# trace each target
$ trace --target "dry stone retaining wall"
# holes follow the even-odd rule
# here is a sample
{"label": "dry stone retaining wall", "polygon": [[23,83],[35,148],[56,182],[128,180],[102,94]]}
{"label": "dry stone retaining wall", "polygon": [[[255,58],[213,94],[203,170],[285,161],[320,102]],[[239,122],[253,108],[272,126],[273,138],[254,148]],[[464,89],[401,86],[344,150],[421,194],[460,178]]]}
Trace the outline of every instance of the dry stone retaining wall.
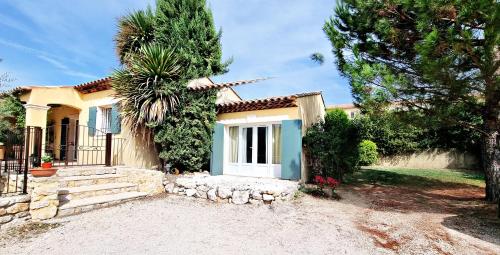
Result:
{"label": "dry stone retaining wall", "polygon": [[193,175],[184,175],[173,180],[173,178],[164,182],[166,192],[169,193],[210,200],[216,202],[227,202],[239,205],[246,204],[269,204],[275,201],[286,201],[292,199],[295,193],[298,189],[298,182],[273,179],[254,178],[248,177],[222,176],[210,176],[207,174],[195,174]]}

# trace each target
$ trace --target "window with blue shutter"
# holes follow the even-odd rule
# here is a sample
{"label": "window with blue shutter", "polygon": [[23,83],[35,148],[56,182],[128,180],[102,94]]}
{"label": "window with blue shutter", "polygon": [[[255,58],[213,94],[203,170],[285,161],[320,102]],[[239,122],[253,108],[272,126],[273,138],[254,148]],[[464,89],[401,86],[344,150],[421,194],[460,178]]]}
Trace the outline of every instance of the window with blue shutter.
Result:
{"label": "window with blue shutter", "polygon": [[282,150],[281,161],[281,178],[291,180],[299,180],[301,177],[301,165],[302,143],[302,120],[282,120],[281,141],[281,146]]}
{"label": "window with blue shutter", "polygon": [[89,110],[89,115],[88,124],[87,122],[89,136],[94,136],[95,134],[96,123],[97,113],[97,107],[90,107]]}

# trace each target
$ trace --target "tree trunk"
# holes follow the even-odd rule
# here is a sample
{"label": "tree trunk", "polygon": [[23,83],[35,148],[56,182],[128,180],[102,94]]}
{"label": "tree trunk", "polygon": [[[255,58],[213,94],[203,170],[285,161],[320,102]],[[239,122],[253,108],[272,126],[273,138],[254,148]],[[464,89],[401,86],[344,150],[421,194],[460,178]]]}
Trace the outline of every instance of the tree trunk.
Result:
{"label": "tree trunk", "polygon": [[499,101],[500,93],[500,89],[497,84],[492,82],[487,88],[487,92],[485,96],[485,110],[483,114],[483,117],[485,133],[483,140],[482,153],[482,160],[486,184],[486,201],[499,203],[498,214],[500,218],[500,157],[499,139],[500,121],[499,122],[500,114],[500,105]]}
{"label": "tree trunk", "polygon": [[483,149],[483,168],[485,173],[486,185],[486,200],[493,202],[498,202],[500,195],[500,153],[498,146],[498,131],[493,132],[489,132],[485,138],[484,136]]}

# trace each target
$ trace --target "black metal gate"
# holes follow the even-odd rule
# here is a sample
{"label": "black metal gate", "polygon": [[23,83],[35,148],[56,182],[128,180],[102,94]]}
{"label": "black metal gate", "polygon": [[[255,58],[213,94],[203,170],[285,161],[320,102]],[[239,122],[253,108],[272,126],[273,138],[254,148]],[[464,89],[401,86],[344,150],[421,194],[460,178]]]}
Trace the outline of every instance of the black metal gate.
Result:
{"label": "black metal gate", "polygon": [[27,183],[28,169],[40,166],[40,161],[42,149],[42,129],[39,127],[28,127],[21,131],[12,131],[5,135],[6,138],[0,152],[0,195],[14,193],[27,193]]}
{"label": "black metal gate", "polygon": [[40,166],[42,154],[50,155],[53,159],[53,165],[57,167],[74,166],[83,166],[102,165],[109,166],[122,164],[122,151],[124,143],[124,139],[115,137],[110,133],[86,126],[66,124],[63,121],[61,125],[50,126],[46,128],[28,126],[22,131],[13,131],[5,135],[5,139],[4,143],[0,148],[0,195],[16,193],[27,193],[27,178],[29,169]]}
{"label": "black metal gate", "polygon": [[112,133],[86,126],[63,122],[59,125],[53,125],[46,128],[46,134],[44,144],[45,154],[51,155],[54,160],[53,164],[56,166],[80,166],[103,165],[109,166],[121,164],[121,155],[124,139],[115,137]]}

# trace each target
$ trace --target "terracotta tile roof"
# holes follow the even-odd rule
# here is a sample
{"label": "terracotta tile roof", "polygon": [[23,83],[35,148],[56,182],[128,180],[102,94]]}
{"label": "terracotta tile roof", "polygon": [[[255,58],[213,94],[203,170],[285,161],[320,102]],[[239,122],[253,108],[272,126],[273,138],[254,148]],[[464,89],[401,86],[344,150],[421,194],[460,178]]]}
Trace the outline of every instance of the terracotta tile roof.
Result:
{"label": "terracotta tile roof", "polygon": [[[194,91],[198,91],[210,89],[218,89],[253,83],[268,79],[269,78],[260,78],[256,79],[248,80],[243,80],[232,82],[221,83],[217,84],[213,83],[195,83],[189,86],[189,90],[190,89]],[[106,90],[111,89],[111,77],[107,77],[98,80],[92,81],[75,86],[74,88],[81,93],[86,94]]]}
{"label": "terracotta tile roof", "polygon": [[204,83],[194,84],[190,86],[189,85],[189,89],[196,91],[211,89],[217,89],[229,87],[233,87],[235,86],[253,83],[269,79],[270,78],[256,78],[258,79],[247,80],[243,80],[231,82],[222,83],[214,84],[216,83],[208,84],[202,84]]}
{"label": "terracotta tile roof", "polygon": [[293,95],[276,97],[243,101],[230,102],[226,103],[218,104],[217,107],[218,113],[224,113],[239,112],[259,110],[271,109],[293,107],[298,107],[297,98],[316,95],[321,95],[321,92],[311,92],[307,93],[302,93]]}
{"label": "terracotta tile roof", "polygon": [[107,90],[111,89],[111,77],[107,77],[101,79],[81,84],[74,87],[76,90],[83,94],[86,94],[100,91]]}

